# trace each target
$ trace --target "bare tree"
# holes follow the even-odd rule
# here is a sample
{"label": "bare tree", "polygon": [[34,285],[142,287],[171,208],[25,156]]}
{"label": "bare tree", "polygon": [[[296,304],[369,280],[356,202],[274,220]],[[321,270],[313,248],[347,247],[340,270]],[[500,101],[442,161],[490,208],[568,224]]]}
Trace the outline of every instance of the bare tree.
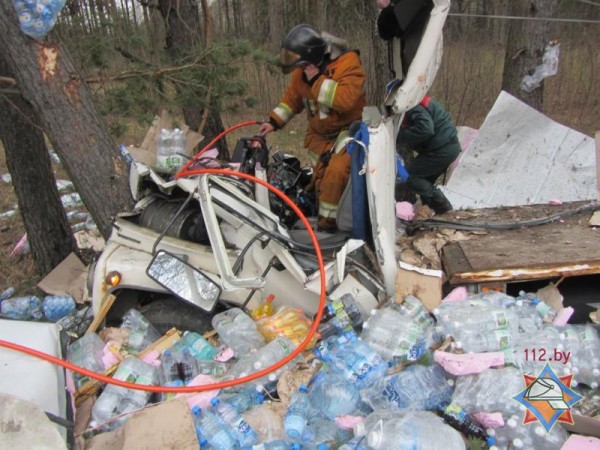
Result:
{"label": "bare tree", "polygon": [[130,208],[133,203],[129,190],[127,166],[95,106],[85,83],[76,69],[70,55],[56,36],[52,32],[42,44],[28,37],[20,31],[18,18],[10,0],[0,0],[0,45],[7,64],[14,76],[25,100],[30,104],[42,127],[60,158],[68,174],[103,236],[108,237],[113,216],[118,212]]}
{"label": "bare tree", "polygon": [[541,62],[544,50],[549,40],[549,22],[541,20],[535,20],[545,17],[553,17],[556,11],[558,0],[524,0],[511,2],[511,15],[524,18],[528,18],[532,20],[511,20],[505,56],[505,61],[502,84],[502,89],[538,110],[542,111],[544,90],[543,85],[529,93],[524,91],[520,87],[521,81],[525,75],[531,74]]}
{"label": "bare tree", "polygon": [[[0,94],[0,139],[4,146],[7,164],[17,198],[21,215],[26,229],[32,256],[38,273],[43,276],[47,274],[72,252],[77,252],[77,247],[72,235],[56,186],[43,133],[30,106],[18,92],[12,93],[5,92]],[[8,78],[12,78],[12,73],[0,54],[0,74]]]}

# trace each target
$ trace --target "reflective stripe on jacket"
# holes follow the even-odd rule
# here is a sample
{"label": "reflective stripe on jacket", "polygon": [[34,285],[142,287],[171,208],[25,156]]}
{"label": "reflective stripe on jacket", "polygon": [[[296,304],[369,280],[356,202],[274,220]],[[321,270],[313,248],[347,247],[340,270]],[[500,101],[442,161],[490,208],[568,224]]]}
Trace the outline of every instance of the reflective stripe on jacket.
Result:
{"label": "reflective stripe on jacket", "polygon": [[270,114],[270,118],[275,121],[280,128],[285,126],[293,117],[304,109],[307,109],[308,125],[304,142],[304,146],[313,152],[319,154],[328,149],[335,140],[339,132],[347,127],[355,120],[360,120],[366,101],[364,91],[365,74],[357,52],[349,51],[328,63],[324,71],[313,83],[308,83],[301,67],[292,72],[292,78],[279,104]]}

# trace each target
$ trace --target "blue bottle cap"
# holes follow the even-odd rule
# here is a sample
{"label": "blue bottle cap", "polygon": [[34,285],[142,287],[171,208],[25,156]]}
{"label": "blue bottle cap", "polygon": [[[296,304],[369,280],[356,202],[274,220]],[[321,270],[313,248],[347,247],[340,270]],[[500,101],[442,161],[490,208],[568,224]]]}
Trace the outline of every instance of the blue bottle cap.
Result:
{"label": "blue bottle cap", "polygon": [[201,412],[201,408],[197,405],[196,405],[191,409],[193,410],[191,410],[194,415],[199,415]]}
{"label": "blue bottle cap", "polygon": [[216,397],[215,397],[211,399],[210,402],[212,406],[216,406],[219,402],[220,404],[220,399]]}
{"label": "blue bottle cap", "polygon": [[299,387],[299,391],[306,392],[307,392],[307,386],[303,384]]}
{"label": "blue bottle cap", "polygon": [[487,445],[491,447],[491,446],[495,444],[496,440],[496,438],[491,436],[486,439],[486,441]]}
{"label": "blue bottle cap", "polygon": [[262,404],[265,400],[265,396],[261,393],[257,393],[257,399],[259,404]]}
{"label": "blue bottle cap", "polygon": [[300,450],[301,448],[300,444],[295,442],[296,443],[292,443],[291,448],[293,450]]}
{"label": "blue bottle cap", "polygon": [[169,349],[167,349],[163,351],[163,355],[168,356],[172,354],[172,351]]}

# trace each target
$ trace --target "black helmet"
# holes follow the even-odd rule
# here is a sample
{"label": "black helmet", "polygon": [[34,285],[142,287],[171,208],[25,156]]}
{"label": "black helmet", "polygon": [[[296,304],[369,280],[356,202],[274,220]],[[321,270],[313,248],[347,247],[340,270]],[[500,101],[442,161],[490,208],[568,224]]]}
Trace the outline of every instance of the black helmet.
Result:
{"label": "black helmet", "polygon": [[294,27],[283,40],[281,46],[280,59],[283,73],[288,74],[295,68],[307,64],[313,64],[319,67],[323,61],[327,45],[324,39],[320,35],[312,26],[305,24],[301,24]]}

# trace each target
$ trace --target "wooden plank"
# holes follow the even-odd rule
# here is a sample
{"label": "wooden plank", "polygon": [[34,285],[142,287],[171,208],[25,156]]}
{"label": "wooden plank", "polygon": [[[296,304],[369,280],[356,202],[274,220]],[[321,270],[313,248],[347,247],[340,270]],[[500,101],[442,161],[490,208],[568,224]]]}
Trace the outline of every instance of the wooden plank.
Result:
{"label": "wooden plank", "polygon": [[455,275],[466,272],[466,273],[474,271],[458,242],[455,243],[447,244],[442,249],[441,261],[448,279],[451,284],[455,284],[453,281]]}
{"label": "wooden plank", "polygon": [[[535,227],[497,231],[491,231],[484,235],[476,235],[467,240],[445,246],[442,255],[442,261],[451,284],[543,279],[564,276],[580,276],[600,273],[600,242],[598,230],[589,226],[590,213],[567,217],[559,221]],[[517,208],[497,212],[506,215],[515,214],[514,221],[523,220],[516,213],[523,214]],[[530,216],[533,212],[533,208],[526,207],[522,210]],[[499,221],[491,217],[486,217],[491,223]],[[573,206],[565,205],[561,209],[569,209]],[[547,209],[543,215],[550,215]]]}

